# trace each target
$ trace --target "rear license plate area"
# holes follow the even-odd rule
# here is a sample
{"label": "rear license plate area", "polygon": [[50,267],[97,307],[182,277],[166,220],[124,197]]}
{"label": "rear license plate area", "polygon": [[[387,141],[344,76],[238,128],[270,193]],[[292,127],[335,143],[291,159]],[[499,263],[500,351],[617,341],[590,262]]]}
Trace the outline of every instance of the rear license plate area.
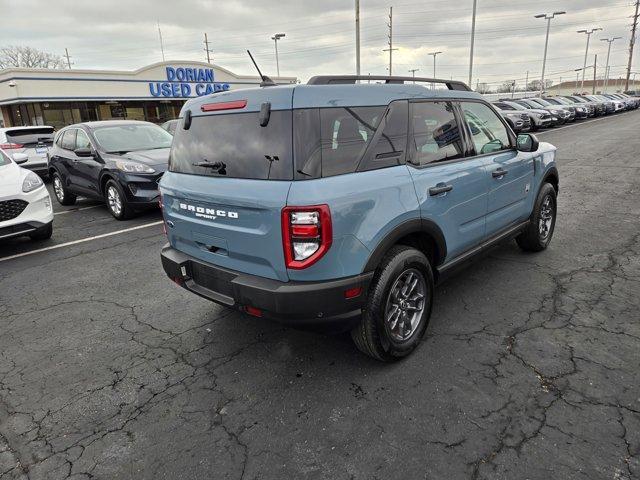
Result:
{"label": "rear license plate area", "polygon": [[214,270],[199,263],[195,262],[191,262],[190,268],[193,281],[197,284],[207,289],[233,298],[233,290],[231,282],[235,277],[234,275],[221,270]]}

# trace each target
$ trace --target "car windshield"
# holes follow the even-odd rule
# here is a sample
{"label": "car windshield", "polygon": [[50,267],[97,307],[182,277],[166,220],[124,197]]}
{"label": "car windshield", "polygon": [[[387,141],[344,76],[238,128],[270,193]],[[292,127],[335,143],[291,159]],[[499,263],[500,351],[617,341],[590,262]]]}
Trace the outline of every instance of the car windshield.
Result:
{"label": "car windshield", "polygon": [[[573,103],[569,100],[565,98],[559,97],[557,97],[552,100],[554,100],[560,104],[569,105]],[[552,101],[551,99],[548,101]]]}
{"label": "car windshield", "polygon": [[108,153],[115,153],[166,148],[170,148],[173,139],[172,135],[157,125],[149,124],[127,124],[123,125],[113,125],[95,128],[93,131],[94,137],[102,149]]}
{"label": "car windshield", "polygon": [[537,98],[539,99],[532,100],[530,101],[538,103],[544,106],[548,106],[552,104],[551,103],[543,99]]}

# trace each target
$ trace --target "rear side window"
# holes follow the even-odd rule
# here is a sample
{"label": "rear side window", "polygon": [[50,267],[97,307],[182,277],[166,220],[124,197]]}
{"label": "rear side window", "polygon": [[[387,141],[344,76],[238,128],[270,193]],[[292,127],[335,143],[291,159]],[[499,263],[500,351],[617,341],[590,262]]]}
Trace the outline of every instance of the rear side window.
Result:
{"label": "rear side window", "polygon": [[511,141],[507,129],[496,113],[489,107],[485,104],[474,102],[462,102],[461,106],[463,110],[465,118],[469,126],[475,148],[477,154],[482,154],[491,153],[511,148]]}
{"label": "rear side window", "polygon": [[76,129],[71,129],[64,132],[62,139],[62,143],[61,148],[68,150],[75,150],[76,134]]}
{"label": "rear side window", "polygon": [[26,147],[32,147],[38,144],[38,143],[43,144],[51,145],[53,141],[54,131],[53,127],[41,127],[43,128],[15,129],[6,131],[6,136],[9,143],[21,144]]}
{"label": "rear side window", "polygon": [[346,107],[344,108],[328,108],[320,109],[320,127],[322,158],[322,176],[325,177],[355,172],[359,162],[379,123],[382,115],[386,109],[385,107]]}
{"label": "rear side window", "polygon": [[2,151],[0,151],[0,166],[4,166],[9,164],[12,163],[11,160],[8,155],[7,155]]}
{"label": "rear side window", "polygon": [[449,102],[419,102],[411,104],[411,114],[410,119],[412,130],[410,141],[411,163],[418,165],[425,165],[431,163],[462,158],[465,153],[464,144],[459,126],[455,117],[453,105]]}
{"label": "rear side window", "polygon": [[292,110],[272,111],[267,126],[261,127],[258,112],[194,116],[189,130],[181,128],[176,129],[171,152],[170,170],[174,172],[206,176],[220,176],[233,178],[289,180],[293,178],[292,141]]}
{"label": "rear side window", "polygon": [[397,101],[391,103],[379,126],[378,131],[372,140],[375,143],[362,161],[359,170],[372,170],[397,165],[404,162],[407,137],[408,102],[404,101]]}

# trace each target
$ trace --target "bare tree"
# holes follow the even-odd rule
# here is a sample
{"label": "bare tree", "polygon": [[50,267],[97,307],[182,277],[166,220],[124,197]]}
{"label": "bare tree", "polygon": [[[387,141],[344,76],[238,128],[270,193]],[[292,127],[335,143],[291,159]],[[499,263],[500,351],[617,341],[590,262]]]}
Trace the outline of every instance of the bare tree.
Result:
{"label": "bare tree", "polygon": [[45,52],[26,46],[8,46],[0,49],[0,68],[39,68],[62,69],[66,68],[67,64],[61,56]]}

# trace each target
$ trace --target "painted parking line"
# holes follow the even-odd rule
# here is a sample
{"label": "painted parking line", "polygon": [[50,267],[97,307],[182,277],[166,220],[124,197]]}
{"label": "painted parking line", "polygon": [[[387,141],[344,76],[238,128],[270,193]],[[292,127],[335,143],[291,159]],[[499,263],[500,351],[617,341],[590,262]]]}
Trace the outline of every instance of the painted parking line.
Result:
{"label": "painted parking line", "polygon": [[105,206],[102,204],[98,204],[100,205],[94,205],[85,207],[77,208],[66,210],[59,212],[55,212],[54,215],[60,215],[74,212],[79,211],[95,208]]}
{"label": "painted parking line", "polygon": [[609,120],[612,118],[607,116],[608,117],[603,117],[586,121],[579,123],[558,127],[553,129],[535,133],[536,136],[543,135],[556,132],[564,129],[577,127],[605,120]]}
{"label": "painted parking line", "polygon": [[68,242],[34,250],[1,258],[0,257],[0,262],[47,251],[58,249],[65,247],[83,243],[129,232],[154,226],[160,225],[164,222],[162,220],[155,222],[149,223],[129,228],[103,234]]}

